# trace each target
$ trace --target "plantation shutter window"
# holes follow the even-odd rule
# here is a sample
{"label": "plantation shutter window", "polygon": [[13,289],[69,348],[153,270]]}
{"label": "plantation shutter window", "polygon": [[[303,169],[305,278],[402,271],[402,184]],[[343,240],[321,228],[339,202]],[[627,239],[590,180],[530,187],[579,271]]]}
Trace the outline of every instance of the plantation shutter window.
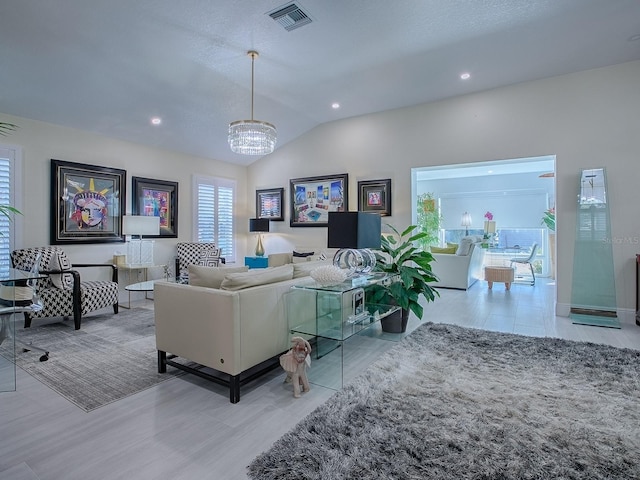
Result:
{"label": "plantation shutter window", "polygon": [[236,185],[236,181],[214,177],[194,176],[194,190],[195,194],[194,207],[195,216],[193,238],[199,242],[212,242],[222,249],[222,256],[230,263],[235,261],[234,214],[234,204]]}

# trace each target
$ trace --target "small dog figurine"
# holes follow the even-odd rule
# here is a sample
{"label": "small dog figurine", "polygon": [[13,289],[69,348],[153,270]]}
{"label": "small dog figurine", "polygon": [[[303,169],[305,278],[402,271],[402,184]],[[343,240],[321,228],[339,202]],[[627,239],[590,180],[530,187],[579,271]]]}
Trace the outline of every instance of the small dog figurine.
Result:
{"label": "small dog figurine", "polygon": [[280,356],[280,363],[282,367],[287,373],[287,380],[290,375],[293,385],[294,395],[295,399],[300,397],[300,387],[302,384],[302,392],[308,392],[310,388],[306,373],[307,364],[310,364],[310,357],[311,347],[308,341],[300,337],[293,337],[291,341],[293,344],[292,348],[286,353]]}

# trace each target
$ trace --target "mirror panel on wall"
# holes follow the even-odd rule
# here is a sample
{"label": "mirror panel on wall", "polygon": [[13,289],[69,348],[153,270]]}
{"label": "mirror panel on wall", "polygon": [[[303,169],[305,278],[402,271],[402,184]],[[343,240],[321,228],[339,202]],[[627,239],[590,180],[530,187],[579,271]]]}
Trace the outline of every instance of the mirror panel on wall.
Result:
{"label": "mirror panel on wall", "polygon": [[573,276],[570,317],[573,323],[614,328],[621,328],[617,317],[615,280],[611,234],[609,203],[606,190],[606,177],[604,168],[581,170],[577,206],[576,232],[573,265]]}

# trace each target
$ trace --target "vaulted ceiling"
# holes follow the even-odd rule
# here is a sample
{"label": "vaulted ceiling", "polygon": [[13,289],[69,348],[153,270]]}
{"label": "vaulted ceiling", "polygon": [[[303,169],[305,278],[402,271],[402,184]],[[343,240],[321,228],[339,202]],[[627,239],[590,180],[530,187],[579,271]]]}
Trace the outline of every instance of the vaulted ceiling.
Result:
{"label": "vaulted ceiling", "polygon": [[[125,140],[245,165],[257,159],[232,153],[227,144],[228,122],[251,117],[251,61],[246,51],[257,50],[260,55],[255,64],[255,118],[273,123],[278,129],[278,148],[324,122],[418,104],[521,82],[640,59],[640,0],[303,0],[295,2],[311,21],[289,31],[283,26],[305,16],[291,13],[276,22],[269,14],[289,4],[278,0],[246,1],[204,0],[6,0],[0,2],[0,112],[73,127]],[[161,125],[151,125],[151,117],[162,118]],[[465,71],[471,75],[466,81],[459,77]]]}

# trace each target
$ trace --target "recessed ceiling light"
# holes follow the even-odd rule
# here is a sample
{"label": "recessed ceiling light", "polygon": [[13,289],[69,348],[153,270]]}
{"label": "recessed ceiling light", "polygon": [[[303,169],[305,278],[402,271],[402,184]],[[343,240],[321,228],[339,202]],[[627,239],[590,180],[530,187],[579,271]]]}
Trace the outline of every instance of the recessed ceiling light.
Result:
{"label": "recessed ceiling light", "polygon": [[637,35],[634,35],[628,38],[629,41],[636,41],[640,40],[640,34],[635,34]]}
{"label": "recessed ceiling light", "polygon": [[333,102],[331,106],[332,108],[333,109],[338,109],[340,108],[340,104],[338,102],[334,102],[334,104]]}
{"label": "recessed ceiling light", "polygon": [[152,117],[150,121],[151,124],[155,126],[161,125],[162,121],[163,120],[159,117]]}
{"label": "recessed ceiling light", "polygon": [[466,80],[470,78],[470,73],[465,72],[460,75],[460,77],[462,80]]}

